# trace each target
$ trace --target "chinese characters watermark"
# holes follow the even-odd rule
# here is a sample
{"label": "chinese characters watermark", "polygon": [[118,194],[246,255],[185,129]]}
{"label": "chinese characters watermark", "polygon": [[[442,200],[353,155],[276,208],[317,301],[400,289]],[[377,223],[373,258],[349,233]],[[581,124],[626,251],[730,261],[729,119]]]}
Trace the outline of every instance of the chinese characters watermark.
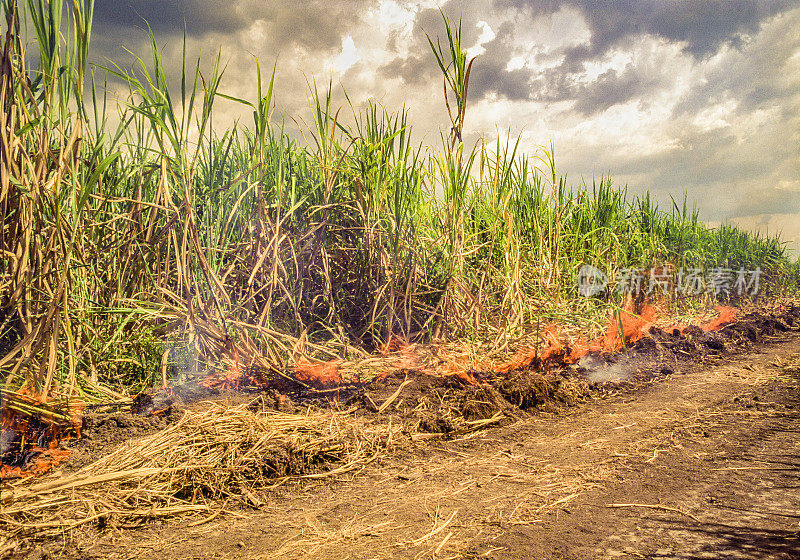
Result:
{"label": "chinese characters watermark", "polygon": [[[649,268],[620,268],[613,274],[614,290],[618,294],[635,296],[639,295],[666,294],[672,291],[680,295],[691,296],[706,294],[729,296],[735,294],[739,296],[746,294],[753,296],[758,292],[761,273],[760,266],[753,270],[716,267],[704,271],[699,268],[677,269],[665,266]],[[596,267],[584,264],[578,272],[577,285],[579,294],[585,297],[590,297],[601,293],[609,284],[609,276]]]}

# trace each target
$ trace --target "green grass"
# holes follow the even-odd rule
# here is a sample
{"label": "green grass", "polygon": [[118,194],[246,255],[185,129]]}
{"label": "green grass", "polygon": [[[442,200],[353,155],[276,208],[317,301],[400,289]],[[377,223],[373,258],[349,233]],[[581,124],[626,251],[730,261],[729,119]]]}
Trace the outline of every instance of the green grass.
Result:
{"label": "green grass", "polygon": [[[448,44],[430,43],[443,75],[452,129],[442,133],[440,146],[423,146],[412,140],[412,109],[389,110],[377,104],[332,106],[331,89],[309,85],[310,120],[299,144],[273,115],[273,82],[254,59],[257,99],[235,99],[219,91],[223,72],[217,55],[205,77],[187,58],[185,41],[178,90],[173,90],[152,32],[150,60],[139,59],[134,69],[87,67],[93,2],[73,2],[69,14],[61,14],[61,3],[28,0],[23,7],[35,26],[27,43],[15,25],[16,1],[4,0],[3,13],[9,32],[3,37],[2,136],[8,150],[0,168],[0,211],[4,220],[0,244],[0,368],[7,388],[25,387],[46,397],[79,395],[86,400],[107,400],[109,386],[122,393],[158,382],[162,364],[213,363],[235,346],[273,371],[284,371],[297,355],[363,355],[393,335],[426,340],[436,337],[500,344],[551,319],[594,325],[620,299],[610,290],[590,300],[576,296],[575,275],[586,262],[607,271],[669,263],[686,268],[763,269],[761,297],[797,292],[800,264],[789,260],[780,239],[748,233],[733,226],[706,227],[684,199],[663,210],[648,196],[632,197],[606,177],[572,187],[558,171],[553,145],[533,157],[522,154],[516,139],[471,147],[462,144],[470,66],[460,45],[460,30],[445,20]],[[252,125],[219,132],[212,124],[216,98],[232,99],[253,115]],[[95,78],[107,70],[129,85],[131,95],[120,107],[110,105]],[[39,56],[34,67],[26,67],[26,48]]]}

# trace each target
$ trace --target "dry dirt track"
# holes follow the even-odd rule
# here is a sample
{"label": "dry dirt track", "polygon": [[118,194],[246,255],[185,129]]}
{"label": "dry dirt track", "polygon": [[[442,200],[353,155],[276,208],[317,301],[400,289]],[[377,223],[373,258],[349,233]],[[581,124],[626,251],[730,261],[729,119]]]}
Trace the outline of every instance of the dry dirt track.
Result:
{"label": "dry dirt track", "polygon": [[542,414],[460,440],[417,443],[397,450],[387,459],[347,479],[285,486],[264,494],[261,510],[235,510],[242,518],[224,515],[199,526],[176,520],[140,529],[115,529],[59,551],[75,558],[475,558],[514,559],[651,558],[800,558],[800,334],[790,334],[760,347],[759,351],[709,363],[688,373],[677,371],[666,380],[633,392],[582,405],[558,416]]}

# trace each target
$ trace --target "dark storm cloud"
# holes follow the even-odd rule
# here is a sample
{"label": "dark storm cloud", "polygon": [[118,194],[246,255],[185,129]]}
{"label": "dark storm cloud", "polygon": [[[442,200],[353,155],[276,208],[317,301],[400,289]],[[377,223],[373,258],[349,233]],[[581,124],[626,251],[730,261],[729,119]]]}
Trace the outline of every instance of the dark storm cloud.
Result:
{"label": "dark storm cloud", "polygon": [[535,73],[528,69],[521,69],[507,70],[509,55],[514,50],[512,45],[514,28],[510,22],[506,22],[495,30],[495,38],[483,45],[485,52],[479,56],[473,67],[470,78],[470,87],[474,96],[483,97],[486,93],[491,92],[511,100],[527,100],[532,98],[531,83]]}
{"label": "dark storm cloud", "polygon": [[281,51],[288,47],[299,46],[311,51],[326,50],[340,46],[342,35],[360,20],[358,15],[369,2],[338,2],[311,0],[294,3],[291,7],[282,3],[266,2],[255,0],[220,2],[204,0],[160,0],[156,2],[148,0],[101,0],[95,3],[95,34],[115,36],[121,32],[125,35],[130,29],[145,28],[149,24],[158,39],[182,33],[185,22],[188,35],[199,38],[211,34],[231,36],[250,27],[254,22],[263,21],[269,25],[271,44],[276,51]]}
{"label": "dark storm cloud", "polygon": [[400,77],[406,85],[418,85],[440,77],[438,67],[428,57],[422,56],[410,56],[406,58],[397,57],[387,64],[379,68],[378,71],[381,75],[389,78]]}
{"label": "dark storm cloud", "polygon": [[[432,79],[440,79],[439,69],[431,52],[428,40],[429,35],[436,44],[437,38],[446,41],[446,36],[441,32],[442,20],[440,12],[435,9],[426,9],[416,14],[410,44],[404,45],[410,53],[406,56],[397,56],[388,63],[379,68],[378,72],[383,76],[391,78],[400,77],[406,85],[417,85],[428,82]],[[400,50],[396,37],[392,36],[387,39],[387,46],[391,52],[396,53]],[[448,14],[451,18],[455,17],[457,22],[458,14]]]}
{"label": "dark storm cloud", "polygon": [[584,114],[591,114],[604,111],[610,107],[636,99],[641,99],[651,92],[667,85],[668,81],[665,76],[655,73],[647,72],[629,63],[621,73],[611,69],[599,75],[595,81],[587,85],[580,85],[575,93],[576,101],[575,109]]}
{"label": "dark storm cloud", "polygon": [[[625,49],[641,36],[648,35],[682,45],[683,50],[699,60],[715,54],[724,45],[741,46],[749,34],[756,33],[764,20],[793,5],[791,1],[781,0],[754,1],[738,0],[710,0],[699,2],[676,0],[548,0],[529,1],[495,0],[492,10],[456,2],[447,4],[451,10],[467,7],[464,29],[473,29],[475,22],[492,13],[512,13],[514,24],[500,27],[494,40],[484,45],[485,50],[474,66],[471,85],[473,95],[480,98],[490,92],[512,100],[532,100],[549,102],[575,100],[575,110],[586,116],[601,112],[614,105],[639,98],[644,99],[669,83],[669,77],[651,61],[635,61],[620,72],[609,70],[588,84],[577,79],[585,68],[585,63],[600,61],[613,48]],[[513,38],[514,26],[523,26],[540,16],[552,14],[566,6],[580,12],[590,32],[589,43],[563,50],[561,64],[538,74],[526,69],[506,70],[508,63],[514,51]],[[757,90],[754,86],[749,94],[753,100],[772,97],[775,93],[764,87]],[[405,68],[404,77],[412,72]]]}
{"label": "dark storm cloud", "polygon": [[531,17],[552,13],[563,7],[573,7],[581,12],[591,32],[591,41],[589,45],[575,48],[568,52],[568,62],[581,61],[599,56],[630,35],[650,34],[672,42],[682,42],[686,51],[699,58],[712,54],[722,45],[730,43],[737,44],[744,35],[756,32],[762,20],[797,5],[791,0],[703,0],[699,1],[675,0],[496,0],[497,7],[512,7]]}
{"label": "dark storm cloud", "polygon": [[[441,80],[441,74],[430,48],[428,36],[435,44],[439,44],[446,53],[448,48],[447,39],[441,14],[437,8],[422,9],[415,17],[410,44],[405,45],[410,53],[407,57],[398,56],[378,70],[381,74],[388,77],[401,77],[407,85],[416,85],[427,82],[432,79]],[[492,58],[488,48],[486,53],[480,57],[480,64],[474,66],[470,81],[470,98],[479,98],[492,89],[489,83],[498,83],[496,77],[509,81],[508,86],[513,89],[511,77],[504,70],[508,60],[507,52],[501,56]],[[467,48],[478,40],[480,31],[476,26],[482,12],[487,11],[486,2],[472,1],[450,2],[443,8],[443,12],[456,27],[461,19],[462,45]],[[398,51],[395,39],[390,37],[386,44],[393,53]],[[491,44],[499,43],[496,38]],[[484,47],[491,47],[489,42]]]}
{"label": "dark storm cloud", "polygon": [[480,56],[474,67],[470,87],[473,95],[480,98],[489,91],[513,101],[526,101],[556,102],[567,100],[575,100],[574,110],[584,115],[591,115],[605,110],[615,105],[639,99],[644,105],[653,92],[670,85],[669,76],[663,75],[653,62],[628,63],[621,72],[611,68],[589,82],[578,80],[577,74],[565,72],[561,66],[536,73],[528,69],[506,70],[506,64],[501,64],[504,53],[508,52],[507,47],[488,44],[486,53]]}
{"label": "dark storm cloud", "polygon": [[94,24],[104,29],[110,27],[128,28],[146,26],[146,21],[156,33],[181,33],[185,22],[188,33],[193,34],[212,32],[232,33],[246,25],[248,13],[257,4],[249,2],[210,2],[203,0],[101,0],[95,3],[94,16]]}
{"label": "dark storm cloud", "polygon": [[730,43],[737,47],[744,35],[751,34],[757,31],[761,21],[789,8],[795,7],[796,3],[789,0],[756,1],[748,0],[733,0],[689,2],[680,0],[669,2],[656,1],[651,3],[653,11],[650,18],[643,14],[647,31],[670,41],[686,41],[685,49],[697,58],[712,54],[718,50],[721,45]]}
{"label": "dark storm cloud", "polygon": [[[201,70],[206,68],[216,53],[220,52],[228,75],[248,76],[253,62],[249,53],[257,55],[263,63],[276,59],[289,60],[297,57],[299,52],[315,61],[330,56],[341,47],[342,39],[352,28],[360,23],[360,15],[369,1],[306,0],[292,4],[257,0],[240,0],[225,2],[202,0],[97,0],[95,6],[91,54],[92,61],[103,66],[116,65],[127,70],[138,67],[137,55],[148,64],[151,59],[149,40],[146,31],[148,24],[152,28],[157,46],[162,55],[168,76],[176,80],[180,75],[182,37],[185,21],[187,36],[187,61],[202,59]],[[280,76],[281,83],[303,84],[302,76]],[[252,28],[258,29],[259,41],[254,43],[248,32]],[[109,84],[119,84],[119,79],[108,75]]]}
{"label": "dark storm cloud", "polygon": [[[265,10],[264,19],[271,24],[270,39],[276,49],[282,50],[287,46],[300,46],[309,51],[329,50],[340,46],[342,38],[360,22],[360,15],[371,3],[366,1],[338,2],[314,0],[305,0],[301,2],[295,2],[291,10],[284,7],[280,10],[272,8]],[[258,4],[264,6],[263,2]]]}
{"label": "dark storm cloud", "polygon": [[[782,18],[780,24],[775,26],[770,38],[752,46],[747,56],[735,52],[731,63],[710,69],[704,76],[704,82],[696,85],[677,104],[674,112],[675,116],[691,115],[711,103],[719,102],[727,98],[734,98],[738,100],[737,113],[745,113],[774,104],[776,100],[787,99],[796,93],[791,84],[781,80],[787,73],[790,62],[800,44],[800,37],[796,30],[799,19],[795,11],[795,15]],[[783,118],[793,118],[792,114],[785,114]]]}
{"label": "dark storm cloud", "polygon": [[[590,43],[565,50],[565,59],[556,72],[562,76],[581,72],[586,62],[600,59],[613,48],[622,47],[636,36],[649,35],[683,45],[683,50],[699,60],[713,55],[724,45],[741,46],[748,35],[757,32],[762,21],[792,6],[791,1],[705,0],[700,2],[676,0],[564,0],[557,7],[568,6],[578,9],[582,14],[591,34]],[[601,112],[617,103],[623,103],[654,91],[665,83],[664,76],[655,79],[637,65],[629,65],[620,76],[613,70],[600,76],[593,84],[549,90],[551,100],[554,91],[558,91],[562,99],[576,99],[576,109],[586,116]],[[556,3],[546,2],[547,8],[552,9]],[[523,1],[524,6],[531,7],[532,3]],[[562,84],[570,81],[561,79]]]}
{"label": "dark storm cloud", "polygon": [[[513,100],[531,100],[531,83],[534,73],[528,69],[506,70],[513,47],[511,43],[515,24],[509,21],[492,27],[496,37],[482,45],[485,50],[476,60],[471,71],[469,86],[469,98],[479,99],[490,93]],[[447,52],[447,40],[441,14],[437,8],[421,10],[415,18],[409,55],[405,57],[398,56],[379,70],[382,75],[389,77],[400,77],[407,85],[418,85],[434,79],[441,80],[441,73],[431,52],[428,36]],[[462,46],[466,48],[475,44],[482,30],[477,25],[478,21],[485,20],[492,11],[491,5],[478,1],[451,1],[442,10],[455,26],[461,18],[462,26]]]}

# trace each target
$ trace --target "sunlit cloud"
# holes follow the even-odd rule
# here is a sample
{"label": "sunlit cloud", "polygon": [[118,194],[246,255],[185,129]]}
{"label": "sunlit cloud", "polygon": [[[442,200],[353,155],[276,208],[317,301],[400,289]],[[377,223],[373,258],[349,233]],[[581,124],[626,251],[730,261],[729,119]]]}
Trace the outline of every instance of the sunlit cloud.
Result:
{"label": "sunlit cloud", "polygon": [[346,36],[342,41],[341,52],[327,65],[327,69],[334,74],[340,76],[353,66],[357,62],[362,59],[352,37]]}
{"label": "sunlit cloud", "polygon": [[481,32],[475,44],[466,50],[466,56],[470,59],[482,54],[487,50],[482,46],[486,43],[493,40],[496,36],[495,32],[492,29],[487,22],[481,20],[477,22],[476,27],[480,28]]}

